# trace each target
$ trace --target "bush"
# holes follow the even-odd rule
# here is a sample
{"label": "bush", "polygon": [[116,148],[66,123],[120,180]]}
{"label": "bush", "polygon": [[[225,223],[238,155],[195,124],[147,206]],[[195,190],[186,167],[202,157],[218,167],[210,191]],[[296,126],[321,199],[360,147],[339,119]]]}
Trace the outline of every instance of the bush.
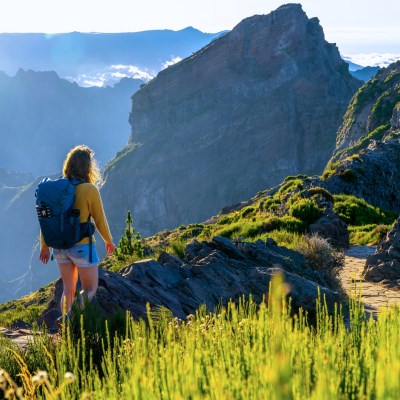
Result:
{"label": "bush", "polygon": [[357,180],[357,176],[353,171],[349,169],[346,169],[339,172],[339,177],[343,180],[347,182],[354,182]]}
{"label": "bush", "polygon": [[340,286],[338,278],[340,270],[344,267],[344,253],[336,251],[328,241],[327,239],[323,238],[317,234],[312,235],[305,235],[302,240],[298,242],[295,250],[298,251],[304,255],[309,265],[313,270],[321,273],[323,277],[327,279],[330,287],[335,288]]}
{"label": "bush", "polygon": [[255,208],[253,207],[244,207],[246,208],[242,209],[241,213],[241,217],[244,218],[249,217],[249,216],[254,214],[255,210]]}
{"label": "bush", "polygon": [[343,219],[348,225],[359,226],[373,224],[382,224],[387,225],[392,224],[397,217],[397,215],[389,211],[384,211],[377,207],[372,206],[364,200],[351,195],[334,195],[335,202],[334,207],[334,211],[338,213],[341,219]]}
{"label": "bush", "polygon": [[392,225],[385,225],[381,224],[377,225],[373,224],[358,226],[351,226],[348,228],[350,237],[350,244],[354,246],[373,245],[377,245],[383,240],[387,233],[392,227]]}
{"label": "bush", "polygon": [[305,225],[309,225],[317,220],[321,216],[322,212],[314,201],[310,199],[302,198],[290,206],[289,213],[292,216],[302,221]]}
{"label": "bush", "polygon": [[303,221],[300,220],[292,216],[285,216],[281,218],[280,219],[280,228],[288,232],[295,233],[300,233],[304,232],[306,227]]}
{"label": "bush", "polygon": [[187,240],[181,239],[177,239],[179,240],[172,241],[166,251],[175,255],[180,258],[184,258],[185,256],[185,250],[187,242]]}
{"label": "bush", "polygon": [[298,189],[302,190],[303,188],[303,182],[299,179],[293,179],[295,180],[290,180],[287,182],[279,189],[278,194],[279,197],[283,197],[284,196],[290,192],[296,189]]}
{"label": "bush", "polygon": [[320,195],[330,202],[334,203],[334,198],[332,194],[327,190],[321,187],[313,187],[309,189],[309,192],[311,196]]}

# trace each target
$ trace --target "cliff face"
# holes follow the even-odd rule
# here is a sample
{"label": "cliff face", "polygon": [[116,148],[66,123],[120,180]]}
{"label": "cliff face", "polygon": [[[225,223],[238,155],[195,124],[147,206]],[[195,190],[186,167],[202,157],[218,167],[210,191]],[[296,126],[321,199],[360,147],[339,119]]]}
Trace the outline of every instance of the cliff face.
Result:
{"label": "cliff face", "polygon": [[400,113],[400,61],[381,70],[376,77],[365,84],[354,96],[344,119],[344,123],[338,134],[338,146],[331,161],[328,165],[323,176],[325,180],[324,186],[332,193],[342,193],[351,194],[363,198],[373,205],[400,213]]}
{"label": "cliff face", "polygon": [[350,99],[360,83],[349,74],[347,65],[340,57],[336,46],[325,41],[322,29],[316,18],[308,19],[301,5],[285,5],[268,15],[256,16],[244,20],[231,31],[181,62],[163,71],[134,95],[130,120],[132,128],[131,143],[108,166],[105,173],[106,183],[103,189],[103,197],[110,214],[112,229],[119,234],[128,208],[133,212],[136,225],[142,234],[147,235],[162,229],[205,219],[226,205],[246,199],[260,190],[275,184],[288,175],[301,172],[312,174],[321,172],[335,145],[335,135]]}
{"label": "cliff face", "polygon": [[400,62],[396,62],[386,68],[382,68],[374,77],[363,85],[355,94],[351,100],[349,106],[337,135],[337,145],[331,161],[343,159],[354,152],[354,147],[361,148],[366,148],[370,139],[381,139],[383,132],[389,129],[393,110],[400,99],[399,89],[400,87]]}

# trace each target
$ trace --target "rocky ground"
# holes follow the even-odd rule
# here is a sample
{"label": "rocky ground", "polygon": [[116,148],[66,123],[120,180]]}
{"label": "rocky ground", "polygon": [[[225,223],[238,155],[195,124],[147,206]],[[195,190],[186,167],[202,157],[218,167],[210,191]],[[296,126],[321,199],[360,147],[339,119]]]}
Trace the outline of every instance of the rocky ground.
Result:
{"label": "rocky ground", "polygon": [[[366,312],[375,317],[379,309],[388,305],[393,305],[400,302],[400,291],[389,288],[380,283],[374,282],[369,282],[363,279],[363,275],[367,257],[373,254],[376,250],[376,246],[356,246],[351,248],[346,252],[345,265],[340,275],[340,279],[344,289],[350,295],[361,292],[361,301],[363,302]],[[18,328],[11,330],[0,327],[0,333],[9,338],[22,349],[26,348],[27,344],[33,337],[32,332],[28,329]],[[302,283],[308,281],[302,277]],[[290,279],[290,275],[286,276]]]}
{"label": "rocky ground", "polygon": [[375,316],[380,308],[388,305],[393,305],[400,302],[400,291],[393,288],[389,288],[381,283],[368,281],[363,278],[367,257],[371,256],[376,251],[376,246],[356,246],[350,248],[346,253],[345,266],[341,273],[340,279],[345,291],[350,294],[360,293],[366,312]]}

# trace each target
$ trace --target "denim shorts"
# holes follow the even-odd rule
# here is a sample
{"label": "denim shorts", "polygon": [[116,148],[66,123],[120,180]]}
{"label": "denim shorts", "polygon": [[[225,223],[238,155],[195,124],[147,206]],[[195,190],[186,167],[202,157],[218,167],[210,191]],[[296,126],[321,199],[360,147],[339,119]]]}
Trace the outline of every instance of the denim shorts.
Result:
{"label": "denim shorts", "polygon": [[75,245],[69,249],[53,249],[53,254],[54,258],[59,264],[63,264],[72,263],[79,267],[90,267],[97,266],[99,260],[95,245],[92,243],[92,263],[89,262],[89,244],[81,244]]}

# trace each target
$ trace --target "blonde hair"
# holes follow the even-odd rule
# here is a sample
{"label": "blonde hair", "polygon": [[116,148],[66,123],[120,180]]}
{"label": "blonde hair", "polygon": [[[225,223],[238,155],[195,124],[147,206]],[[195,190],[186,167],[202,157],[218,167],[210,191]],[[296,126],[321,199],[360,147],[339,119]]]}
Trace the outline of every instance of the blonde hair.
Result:
{"label": "blonde hair", "polygon": [[88,147],[84,145],[78,145],[69,151],[63,165],[63,176],[71,179],[76,178],[81,180],[85,182],[99,185],[101,182],[101,175],[96,161],[94,158],[94,152]]}

